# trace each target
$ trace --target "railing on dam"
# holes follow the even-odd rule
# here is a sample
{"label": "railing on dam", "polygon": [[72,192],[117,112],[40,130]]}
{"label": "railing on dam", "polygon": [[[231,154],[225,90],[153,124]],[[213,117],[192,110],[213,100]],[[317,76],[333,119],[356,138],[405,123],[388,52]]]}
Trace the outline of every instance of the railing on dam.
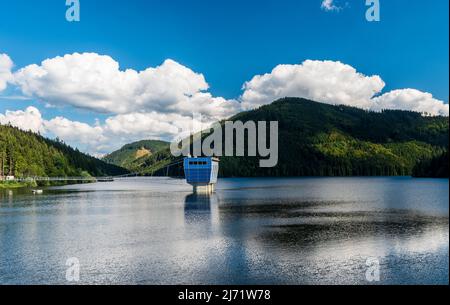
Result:
{"label": "railing on dam", "polygon": [[8,181],[12,181],[18,182],[39,181],[46,181],[50,182],[63,181],[74,181],[99,182],[103,182],[114,181],[114,177],[21,177],[19,178],[15,178]]}

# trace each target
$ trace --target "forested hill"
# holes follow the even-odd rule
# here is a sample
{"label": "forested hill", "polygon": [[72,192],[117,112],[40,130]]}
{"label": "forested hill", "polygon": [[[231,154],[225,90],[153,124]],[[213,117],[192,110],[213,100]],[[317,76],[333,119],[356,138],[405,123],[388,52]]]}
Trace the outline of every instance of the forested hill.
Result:
{"label": "forested hill", "polygon": [[104,157],[102,160],[108,163],[123,167],[129,169],[135,168],[134,167],[136,160],[146,157],[148,157],[161,150],[169,147],[169,143],[167,142],[155,140],[144,140],[136,142],[124,146],[118,150],[111,153]]}
{"label": "forested hill", "polygon": [[59,141],[50,140],[31,132],[26,132],[10,126],[0,125],[0,176],[12,174],[18,177],[41,176],[47,177],[76,176],[105,176],[126,174],[127,170],[114,165],[109,164],[80,152]]}
{"label": "forested hill", "polygon": [[222,174],[226,176],[234,176],[236,172],[243,176],[262,175],[285,176],[311,176],[410,175],[417,162],[431,158],[442,153],[448,147],[449,135],[449,122],[447,117],[425,117],[418,113],[408,111],[388,110],[381,112],[371,112],[356,108],[344,106],[336,106],[295,98],[285,98],[255,110],[236,115],[232,120],[275,121],[279,121],[279,162],[277,167],[270,169],[260,169],[256,160],[249,158],[222,158]]}
{"label": "forested hill", "polygon": [[[330,105],[297,98],[285,98],[255,110],[241,113],[230,119],[244,121],[279,121],[279,162],[275,168],[259,168],[259,158],[239,157],[221,157],[220,175],[225,177],[250,176],[351,176],[394,175],[411,175],[414,167],[418,162],[431,159],[447,150],[449,138],[449,122],[447,117],[425,117],[418,113],[408,111],[388,110],[381,112],[371,112],[351,107]],[[157,168],[168,163],[159,153],[157,158],[151,158],[142,164],[141,171],[145,173],[164,173]],[[171,167],[171,174],[178,175],[182,170]],[[171,157],[166,150],[166,159]]]}

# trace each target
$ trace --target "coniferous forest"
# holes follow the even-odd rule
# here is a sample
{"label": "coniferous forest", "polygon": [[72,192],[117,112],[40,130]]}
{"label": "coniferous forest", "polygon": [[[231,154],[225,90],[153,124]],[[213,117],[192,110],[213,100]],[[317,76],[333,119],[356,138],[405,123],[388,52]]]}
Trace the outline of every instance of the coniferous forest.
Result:
{"label": "coniferous forest", "polygon": [[431,159],[424,160],[420,162],[414,167],[413,172],[413,176],[418,177],[446,178],[450,177],[449,176],[449,155],[448,150],[446,152],[438,156]]}
{"label": "coniferous forest", "polygon": [[0,176],[32,177],[37,176],[45,177],[90,176],[103,176],[118,175],[127,173],[128,171],[117,166],[109,164],[80,152],[76,149],[72,148],[61,141],[47,139],[37,134],[30,132],[26,132],[11,126],[0,125]]}

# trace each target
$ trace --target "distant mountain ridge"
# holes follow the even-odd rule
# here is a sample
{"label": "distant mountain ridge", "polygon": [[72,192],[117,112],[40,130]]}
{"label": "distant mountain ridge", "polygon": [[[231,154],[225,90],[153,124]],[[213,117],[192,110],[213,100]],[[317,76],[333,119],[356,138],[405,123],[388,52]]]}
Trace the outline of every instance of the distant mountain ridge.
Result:
{"label": "distant mountain ridge", "polygon": [[108,163],[123,167],[123,168],[132,169],[136,167],[136,161],[142,158],[150,156],[159,151],[169,147],[169,143],[164,141],[154,140],[143,140],[131,143],[124,146],[118,150],[113,152],[102,158],[102,160]]}
{"label": "distant mountain ridge", "polygon": [[[279,162],[275,168],[259,168],[259,157],[221,157],[220,172],[221,177],[291,176],[382,176],[411,175],[416,164],[424,160],[428,160],[440,155],[448,149],[449,133],[449,122],[447,117],[428,117],[412,111],[388,110],[380,112],[367,111],[358,108],[325,104],[299,98],[284,98],[254,110],[240,113],[228,120],[235,121],[279,121]],[[170,151],[166,149],[153,156],[144,158],[136,170],[146,175],[164,175],[168,173],[176,176],[184,174],[181,167],[172,166],[168,171],[164,167],[175,159],[171,156]]]}

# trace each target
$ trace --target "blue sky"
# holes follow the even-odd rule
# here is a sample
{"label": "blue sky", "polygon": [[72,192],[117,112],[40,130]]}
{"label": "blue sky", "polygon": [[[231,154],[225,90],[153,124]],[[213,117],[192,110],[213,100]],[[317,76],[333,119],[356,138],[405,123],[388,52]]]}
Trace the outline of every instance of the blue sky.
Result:
{"label": "blue sky", "polygon": [[[385,87],[377,95],[396,89],[411,88],[431,93],[435,99],[448,103],[449,89],[449,37],[448,0],[427,1],[381,0],[381,22],[368,22],[365,18],[365,0],[333,1],[343,9],[328,12],[321,7],[321,0],[300,1],[296,0],[221,0],[145,0],[115,1],[99,0],[93,1],[81,0],[81,22],[68,23],[65,19],[65,0],[15,1],[0,0],[0,52],[8,55],[14,63],[13,72],[32,64],[40,64],[42,60],[67,54],[89,52],[108,55],[120,64],[120,69],[144,70],[149,67],[157,67],[169,58],[197,73],[203,74],[209,86],[208,92],[213,96],[228,99],[237,99],[243,94],[242,85],[257,75],[268,73],[279,64],[300,64],[306,60],[322,60],[339,61],[355,68],[358,72],[368,76],[377,75],[384,81]],[[71,104],[57,107],[45,107],[45,101],[33,96],[26,100],[14,100],[0,97],[0,112],[21,110],[33,104],[46,119],[59,116],[93,125],[96,118],[101,122],[113,114],[75,106]],[[0,96],[22,95],[21,90],[11,84]]]}

